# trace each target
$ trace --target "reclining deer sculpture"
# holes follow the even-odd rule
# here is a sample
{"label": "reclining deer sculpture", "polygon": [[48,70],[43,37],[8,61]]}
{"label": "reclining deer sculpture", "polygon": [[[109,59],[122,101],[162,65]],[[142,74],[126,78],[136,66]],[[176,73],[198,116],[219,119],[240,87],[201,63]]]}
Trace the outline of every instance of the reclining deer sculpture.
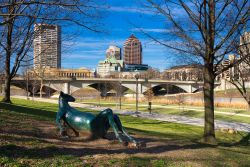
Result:
{"label": "reclining deer sculpture", "polygon": [[[138,143],[130,136],[128,134],[123,127],[120,120],[118,116],[114,114],[113,113],[111,109],[106,109],[102,111],[97,115],[91,114],[93,113],[83,112],[79,111],[69,105],[68,102],[74,102],[75,98],[70,95],[60,92],[59,101],[59,110],[56,117],[56,123],[60,130],[60,134],[63,136],[67,136],[65,126],[63,126],[61,121],[65,121],[63,122],[66,123],[67,127],[71,128],[74,132],[76,136],[79,136],[79,132],[85,131],[90,132],[92,138],[105,138],[105,134],[106,135],[109,128],[112,127],[116,137],[119,141],[125,145],[127,145],[130,143],[137,147]],[[120,131],[128,140],[129,141],[122,141],[124,140],[121,135],[122,134],[117,133]]]}

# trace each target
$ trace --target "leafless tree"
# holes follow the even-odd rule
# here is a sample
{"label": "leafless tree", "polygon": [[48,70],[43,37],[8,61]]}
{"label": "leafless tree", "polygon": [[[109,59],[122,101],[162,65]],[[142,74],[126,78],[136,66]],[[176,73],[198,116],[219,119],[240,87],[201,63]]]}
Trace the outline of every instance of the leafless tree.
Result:
{"label": "leafless tree", "polygon": [[250,81],[250,32],[244,32],[246,33],[241,36],[241,40],[240,45],[237,45],[235,46],[239,52],[239,57],[237,58],[246,57],[244,56],[248,57],[241,62],[242,63],[236,63],[238,62],[234,60],[229,63],[233,64],[233,71],[230,73],[229,82],[234,85],[242,96],[246,101],[248,105],[248,109],[250,112],[250,94],[249,87],[247,87],[247,83],[249,83]]}
{"label": "leafless tree", "polygon": [[181,111],[181,107],[183,112],[184,110],[184,101],[185,103],[184,94],[182,93],[178,94],[176,96],[177,103],[179,107],[179,111]]}
{"label": "leafless tree", "polygon": [[29,98],[29,90],[30,92],[29,87],[29,79],[30,81],[29,71],[32,66],[31,62],[30,61],[29,62],[30,58],[29,56],[26,56],[23,61],[23,65],[24,66],[20,67],[21,75],[22,75],[24,80],[26,81],[22,87],[25,87],[26,92],[26,96],[28,100]]}
{"label": "leafless tree", "polygon": [[40,82],[40,88],[39,90],[40,94],[40,98],[42,98],[43,89],[44,85],[44,80],[47,79],[51,78],[48,72],[48,69],[47,68],[43,66],[39,66],[39,67],[33,70],[32,73],[35,79],[36,77]]}
{"label": "leafless tree", "polygon": [[34,79],[30,81],[30,84],[32,88],[32,100],[34,100],[35,94],[39,91],[40,81],[38,80],[34,80]]}
{"label": "leafless tree", "polygon": [[4,60],[2,55],[0,52],[0,94],[2,94],[3,90],[2,89],[3,87],[2,86],[4,82]]}
{"label": "leafless tree", "polygon": [[160,77],[160,71],[157,69],[151,67],[147,70],[146,74],[146,78],[151,79],[159,79]]}
{"label": "leafless tree", "polygon": [[[166,37],[176,40],[171,42],[165,42],[147,33],[144,33],[148,36],[159,43],[167,47],[175,50],[190,58],[196,59],[202,62],[203,66],[203,74],[204,86],[203,84],[205,116],[204,131],[203,141],[212,144],[216,143],[214,117],[214,87],[215,77],[232,66],[228,66],[219,70],[218,67],[228,53],[234,52],[233,44],[237,43],[245,24],[249,23],[250,4],[249,0],[240,0],[242,1],[234,0],[192,0],[188,1],[178,0],[175,1],[171,0],[146,0],[149,7],[156,11],[158,15],[164,16],[167,23],[168,29]],[[241,61],[245,58],[243,58],[237,61]]]}
{"label": "leafless tree", "polygon": [[44,0],[32,0],[28,1],[24,0],[4,0],[0,2],[0,31],[1,35],[0,42],[0,54],[4,57],[5,65],[5,72],[4,74],[5,78],[4,97],[3,101],[10,102],[10,83],[12,79],[16,74],[19,68],[22,64],[24,57],[30,54],[34,37],[33,27],[35,23],[62,24],[72,23],[88,30],[98,32],[98,25],[96,21],[100,16],[97,11],[97,6],[94,0],[52,0],[48,1]]}
{"label": "leafless tree", "polygon": [[145,96],[148,103],[148,108],[150,114],[152,110],[152,100],[154,96],[154,92],[153,92],[151,83],[147,82],[146,85],[147,83],[147,89],[149,90],[146,91],[144,96]]}
{"label": "leafless tree", "polygon": [[119,100],[119,109],[121,109],[122,104],[121,100],[122,102],[122,98],[123,90],[121,80],[120,82],[118,81],[114,82],[112,82],[111,85],[112,89],[115,90],[116,94],[116,99]]}
{"label": "leafless tree", "polygon": [[147,88],[147,92],[146,90],[144,97],[145,96],[148,102],[148,109],[151,114],[152,108],[152,100],[154,96],[154,94],[151,83],[150,84],[149,79],[153,79],[160,78],[160,74],[159,74],[158,70],[156,70],[151,68],[149,69],[148,69],[146,74],[145,83]]}

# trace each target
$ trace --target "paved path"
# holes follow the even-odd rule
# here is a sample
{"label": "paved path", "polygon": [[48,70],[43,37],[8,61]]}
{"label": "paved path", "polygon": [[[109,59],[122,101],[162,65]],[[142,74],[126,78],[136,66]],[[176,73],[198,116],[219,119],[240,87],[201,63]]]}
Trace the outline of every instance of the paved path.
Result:
{"label": "paved path", "polygon": [[[171,122],[178,123],[193,125],[198,126],[204,126],[204,120],[200,118],[193,118],[184,116],[172,115],[162,114],[158,113],[154,113],[150,114],[146,112],[139,112],[137,113],[133,111],[121,110],[113,110],[115,114],[116,113],[117,113],[125,115],[130,115],[135,117],[139,117],[156,120]],[[218,129],[222,128],[225,129],[233,129],[239,131],[241,131],[250,132],[250,124],[244,123],[230,122],[218,120],[215,120],[215,128]],[[69,104],[74,107],[84,108],[88,108],[94,110],[102,110],[108,107],[100,107],[92,106],[85,104],[84,104],[72,102]],[[34,98],[35,101],[38,101],[52,103],[58,104],[58,100],[42,98]],[[26,97],[22,96],[12,96],[16,98],[26,99]]]}
{"label": "paved path", "polygon": [[[216,115],[217,114],[226,115],[234,116],[249,117],[250,119],[250,115],[248,114],[242,114],[234,112],[226,112],[215,110]],[[157,105],[152,105],[152,108],[156,108],[173,109],[179,109],[180,107],[176,105],[170,105],[166,106],[162,105],[159,105],[155,104]],[[194,111],[204,112],[204,108],[203,107],[193,106],[184,106],[185,110],[189,110]],[[118,103],[104,102],[106,103],[101,103],[104,104],[108,104],[106,105],[110,104],[113,105]],[[136,104],[123,104],[123,106],[133,106]],[[149,105],[143,104],[138,105],[142,107],[146,107]],[[90,103],[97,104],[94,102],[87,102],[84,104],[92,104]],[[225,108],[220,108],[223,109],[227,109]]]}

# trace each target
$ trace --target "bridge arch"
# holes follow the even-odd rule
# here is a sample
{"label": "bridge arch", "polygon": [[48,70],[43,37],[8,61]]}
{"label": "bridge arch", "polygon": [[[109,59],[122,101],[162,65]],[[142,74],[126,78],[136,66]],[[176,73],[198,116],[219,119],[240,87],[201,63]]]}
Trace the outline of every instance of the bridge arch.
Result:
{"label": "bridge arch", "polygon": [[[155,95],[162,95],[174,93],[192,93],[198,90],[199,88],[199,86],[190,85],[176,84],[162,83],[164,84],[153,84],[151,85],[151,89],[152,89]],[[142,92],[145,93],[148,89],[148,87],[146,87],[146,89]]]}
{"label": "bridge arch", "polygon": [[118,83],[106,82],[97,82],[95,83],[91,82],[93,83],[75,84],[70,84],[71,93],[73,93],[80,89],[84,88],[89,87],[93,88],[99,92],[100,92],[100,95],[104,97],[108,95],[111,90],[114,90],[115,92],[119,91],[122,95],[126,90],[130,89],[122,85],[121,84],[121,88],[119,84],[118,86]]}
{"label": "bridge arch", "polygon": [[154,93],[154,95],[164,95],[169,94],[180,93],[184,93],[184,92],[186,93],[187,91],[177,86],[170,84],[156,84],[158,85],[153,85],[151,88]]}
{"label": "bridge arch", "polygon": [[[32,94],[36,94],[40,92],[40,82],[35,83],[31,82],[28,82],[28,91],[32,96]],[[52,87],[46,84],[44,84],[42,90],[43,94],[44,92],[46,96],[50,96],[51,95],[57,91],[57,89],[55,89]],[[27,89],[27,82],[25,81],[20,81],[16,82],[11,82],[11,85],[15,86],[22,89],[22,90],[26,91]]]}

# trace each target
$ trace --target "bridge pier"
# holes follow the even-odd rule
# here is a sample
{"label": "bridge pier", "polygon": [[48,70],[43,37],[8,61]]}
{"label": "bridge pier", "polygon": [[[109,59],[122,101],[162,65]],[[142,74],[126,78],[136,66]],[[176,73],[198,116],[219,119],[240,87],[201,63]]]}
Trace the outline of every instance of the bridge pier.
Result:
{"label": "bridge pier", "polygon": [[194,87],[191,85],[189,85],[188,93],[192,93],[193,92],[192,88]]}
{"label": "bridge pier", "polygon": [[71,83],[68,82],[64,83],[64,87],[63,92],[67,94],[70,94],[70,84]]}
{"label": "bridge pier", "polygon": [[109,92],[105,89],[101,89],[100,94],[102,97],[106,97],[108,93]]}
{"label": "bridge pier", "polygon": [[139,89],[138,94],[142,94],[143,92],[143,85],[141,83],[137,85],[139,86],[137,87],[140,87],[140,91]]}

